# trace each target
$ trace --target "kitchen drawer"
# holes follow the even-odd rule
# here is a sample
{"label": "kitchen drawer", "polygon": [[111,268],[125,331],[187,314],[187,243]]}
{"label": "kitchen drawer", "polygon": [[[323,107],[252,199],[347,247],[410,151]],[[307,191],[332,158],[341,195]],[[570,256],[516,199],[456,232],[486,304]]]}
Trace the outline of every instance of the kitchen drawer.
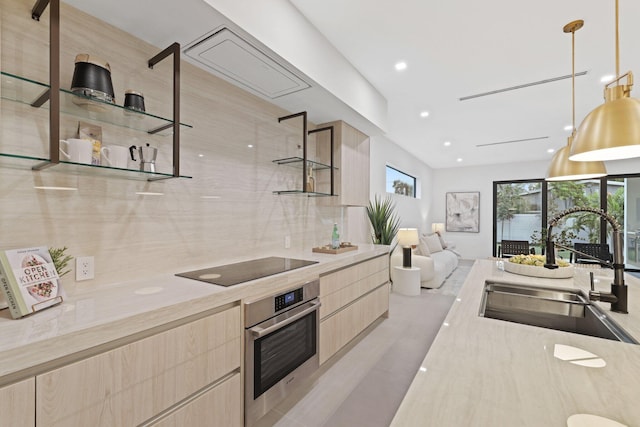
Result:
{"label": "kitchen drawer", "polygon": [[149,425],[155,427],[210,427],[214,426],[243,427],[243,406],[240,373],[235,373],[229,378],[209,389],[188,403],[157,422]]}
{"label": "kitchen drawer", "polygon": [[0,427],[31,427],[35,426],[35,378],[29,378],[29,379],[0,388]]}
{"label": "kitchen drawer", "polygon": [[379,317],[388,311],[389,303],[389,282],[372,291],[334,314],[321,321],[319,334],[320,338],[320,365],[326,361]]}
{"label": "kitchen drawer", "polygon": [[387,254],[368,260],[334,272],[324,275],[320,277],[320,296],[328,295],[359,280],[372,275],[381,271],[386,271],[388,281],[389,258]]}
{"label": "kitchen drawer", "polygon": [[349,284],[332,293],[320,297],[321,304],[320,311],[320,318],[323,319],[329,315],[359,298],[363,295],[383,284],[389,281],[388,271],[384,270],[373,274],[355,282]]}
{"label": "kitchen drawer", "polygon": [[236,305],[230,308],[139,340],[54,370],[36,377],[36,391],[38,398],[35,409],[39,426],[127,426],[136,425],[151,418],[239,367],[241,363],[241,326],[240,307]]}

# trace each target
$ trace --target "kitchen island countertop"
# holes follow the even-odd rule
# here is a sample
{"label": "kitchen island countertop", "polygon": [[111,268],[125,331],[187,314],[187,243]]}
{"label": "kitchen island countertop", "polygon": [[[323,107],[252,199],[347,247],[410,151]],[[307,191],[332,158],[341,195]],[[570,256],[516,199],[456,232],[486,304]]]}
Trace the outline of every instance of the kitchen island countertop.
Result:
{"label": "kitchen island countertop", "polygon": [[97,286],[90,283],[79,285],[74,293],[67,296],[62,304],[17,320],[11,319],[9,309],[0,312],[0,387],[49,369],[54,361],[67,359],[106,344],[118,341],[139,333],[210,310],[240,301],[280,292],[317,278],[321,275],[389,252],[389,246],[360,244],[358,250],[336,255],[315,253],[310,250],[297,252],[290,250],[260,254],[242,259],[218,260],[208,265],[186,265],[183,271],[193,270],[269,256],[279,256],[317,261],[316,264],[229,287],[223,287],[169,274],[152,277],[148,279]]}
{"label": "kitchen island countertop", "polygon": [[[619,342],[481,317],[479,313],[485,279],[553,287],[589,289],[589,269],[577,268],[574,277],[569,279],[541,279],[504,272],[498,269],[494,260],[477,260],[473,267],[413,381],[392,422],[391,427],[430,426],[448,427],[465,426],[566,426],[568,418],[575,414],[593,414],[630,426],[640,426],[640,406],[636,402],[640,392],[640,345]],[[629,288],[629,314],[612,313],[608,304],[596,303],[613,319],[636,339],[640,340],[640,280],[625,273],[625,281]],[[596,290],[609,291],[613,270],[595,270]],[[578,353],[572,355],[572,348],[584,350],[592,354]]]}

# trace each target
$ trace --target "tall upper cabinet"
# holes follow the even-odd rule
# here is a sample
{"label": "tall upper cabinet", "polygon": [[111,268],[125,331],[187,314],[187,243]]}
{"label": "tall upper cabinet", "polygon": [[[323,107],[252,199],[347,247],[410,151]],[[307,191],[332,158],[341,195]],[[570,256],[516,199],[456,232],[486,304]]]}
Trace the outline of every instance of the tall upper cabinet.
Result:
{"label": "tall upper cabinet", "polygon": [[[370,137],[343,121],[335,121],[318,125],[319,128],[333,126],[334,132],[334,162],[338,167],[335,172],[334,181],[337,197],[337,204],[345,206],[367,206],[369,202],[370,160]],[[319,143],[316,147],[321,158],[327,155],[323,152],[331,144]],[[328,135],[318,134],[317,138],[328,138]]]}

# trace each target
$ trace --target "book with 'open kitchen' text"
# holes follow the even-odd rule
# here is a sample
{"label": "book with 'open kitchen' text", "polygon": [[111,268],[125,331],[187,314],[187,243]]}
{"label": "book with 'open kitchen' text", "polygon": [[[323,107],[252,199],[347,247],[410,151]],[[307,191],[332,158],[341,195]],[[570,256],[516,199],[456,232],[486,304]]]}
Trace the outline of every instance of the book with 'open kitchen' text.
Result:
{"label": "book with 'open kitchen' text", "polygon": [[29,248],[0,251],[0,288],[6,299],[12,317],[16,319],[63,302],[63,295],[58,274],[47,247]]}

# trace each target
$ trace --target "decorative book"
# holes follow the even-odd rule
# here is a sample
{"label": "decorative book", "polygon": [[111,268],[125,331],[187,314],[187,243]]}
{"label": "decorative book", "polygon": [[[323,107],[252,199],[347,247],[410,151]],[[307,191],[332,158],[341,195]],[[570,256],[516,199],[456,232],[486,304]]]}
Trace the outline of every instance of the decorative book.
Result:
{"label": "decorative book", "polygon": [[60,284],[59,277],[47,247],[28,248],[0,251],[0,288],[6,299],[12,317],[16,319],[63,302],[63,294]]}

